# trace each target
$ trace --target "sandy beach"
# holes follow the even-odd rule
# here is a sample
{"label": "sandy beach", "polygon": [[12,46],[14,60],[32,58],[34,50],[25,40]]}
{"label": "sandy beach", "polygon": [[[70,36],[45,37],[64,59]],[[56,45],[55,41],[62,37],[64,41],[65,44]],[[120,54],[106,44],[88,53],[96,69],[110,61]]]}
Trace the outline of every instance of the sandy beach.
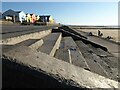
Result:
{"label": "sandy beach", "polygon": [[120,31],[117,29],[76,29],[84,32],[89,32],[87,33],[92,32],[94,36],[95,35],[98,35],[98,30],[102,31],[100,32],[103,33],[103,37],[106,38],[108,36],[110,36],[114,39],[110,39],[116,42],[120,42],[120,38],[119,40],[120,36],[118,35]]}

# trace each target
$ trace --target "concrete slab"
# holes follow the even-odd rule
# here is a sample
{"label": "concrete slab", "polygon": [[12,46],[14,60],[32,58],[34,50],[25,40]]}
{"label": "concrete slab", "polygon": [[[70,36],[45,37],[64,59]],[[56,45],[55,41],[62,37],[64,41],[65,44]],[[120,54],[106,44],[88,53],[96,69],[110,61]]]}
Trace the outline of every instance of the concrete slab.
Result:
{"label": "concrete slab", "polygon": [[65,61],[69,63],[71,63],[70,59],[70,55],[68,50],[66,49],[58,49],[55,54],[55,58]]}
{"label": "concrete slab", "polygon": [[44,53],[48,54],[52,56],[54,56],[54,55],[56,51],[56,49],[60,48],[59,47],[62,35],[61,33],[52,33],[44,38],[43,39],[44,43],[41,47],[37,49],[38,53],[40,51]]}
{"label": "concrete slab", "polygon": [[70,27],[66,26],[62,26],[61,28],[60,26],[60,29],[64,29],[64,30],[76,35],[77,35],[85,39],[87,39],[87,37],[83,35],[82,35],[79,33],[78,33]]}
{"label": "concrete slab", "polygon": [[64,49],[64,38],[62,38],[60,44],[59,49],[57,49],[55,54],[54,57],[56,58],[67,62],[70,63],[70,55],[68,50],[66,49]]}
{"label": "concrete slab", "polygon": [[[115,70],[112,70],[114,69],[110,67],[112,66],[110,66],[103,60],[98,56],[95,54],[93,54],[94,58],[92,59],[96,60],[96,61],[99,65],[99,67],[100,65],[102,69],[103,68],[105,73],[107,74],[108,78],[112,79],[117,81],[118,79],[118,70],[116,73]],[[117,70],[117,69],[116,68],[116,70]]]}
{"label": "concrete slab", "polygon": [[107,47],[109,52],[112,53],[120,52],[118,48],[120,47],[120,45],[118,45],[114,43],[107,41],[97,37],[89,37],[89,41],[90,40],[96,43],[104,46]]}
{"label": "concrete slab", "polygon": [[102,50],[101,48],[97,48],[93,46],[91,44],[87,45],[87,46],[91,48],[95,54],[101,57],[112,57],[113,56],[110,52]]}
{"label": "concrete slab", "polygon": [[72,38],[73,37],[64,37],[64,49],[69,51],[70,57],[71,60],[70,60],[72,64],[76,65],[77,66],[81,67],[85,69],[88,69],[89,71],[89,67],[86,62],[79,49],[76,44]]}
{"label": "concrete slab", "polygon": [[40,39],[30,39],[26,40],[22,42],[12,45],[9,45],[5,44],[7,45],[2,45],[2,52],[6,52],[18,46],[22,45],[29,46],[34,43],[38,41]]}
{"label": "concrete slab", "polygon": [[41,31],[27,34],[22,35],[10,38],[0,40],[0,44],[4,45],[8,44],[6,45],[13,45],[21,42],[29,39],[40,39],[50,34],[51,32],[51,30],[44,30],[46,31]]}
{"label": "concrete slab", "polygon": [[16,44],[14,45],[20,45],[29,46],[40,40],[41,39],[30,39],[26,40]]}
{"label": "concrete slab", "polygon": [[43,39],[41,39],[36,42],[28,46],[31,48],[36,50],[43,45],[44,41],[43,43]]}
{"label": "concrete slab", "polygon": [[105,69],[103,70],[107,70],[105,71],[109,74],[108,75],[111,79],[118,80],[118,58],[114,57],[111,53],[107,52],[106,52],[103,50],[99,48],[96,48],[91,45],[86,45],[91,48],[92,48],[93,52],[95,57],[99,59],[96,59],[96,61]]}
{"label": "concrete slab", "polygon": [[106,47],[95,43],[89,40],[83,38],[79,36],[69,32],[70,31],[68,31],[61,29],[57,29],[59,30],[55,29],[51,31],[54,32],[62,32],[62,36],[64,37],[69,36],[73,38],[75,40],[81,40],[88,44],[90,44],[94,46],[98,47],[106,51],[107,51],[107,48]]}
{"label": "concrete slab", "polygon": [[[67,85],[76,87],[81,88],[90,88],[88,89],[100,88],[113,89],[113,90],[119,86],[120,84],[120,83],[119,83],[115,81],[99,75],[91,72],[82,68],[78,67],[60,60],[54,58],[46,54],[39,52],[36,51],[24,46],[20,46],[22,47],[14,48],[14,49],[7,52],[3,54],[2,59],[3,57],[3,63],[7,65],[8,67],[22,71],[22,72],[30,74],[38,78],[41,78],[40,73],[44,73],[47,76],[56,79],[57,81]],[[49,78],[48,79],[49,81]]]}
{"label": "concrete slab", "polygon": [[114,57],[105,57],[107,58],[102,58],[102,60],[103,60],[112,68],[118,68],[118,58]]}
{"label": "concrete slab", "polygon": [[106,72],[102,67],[97,61],[98,57],[97,59],[93,54],[93,50],[91,49],[85,44],[81,41],[76,41],[76,45],[77,44],[79,48],[82,53],[82,54],[84,57],[87,63],[90,68],[91,71],[100,75],[102,75],[106,77],[109,77]]}

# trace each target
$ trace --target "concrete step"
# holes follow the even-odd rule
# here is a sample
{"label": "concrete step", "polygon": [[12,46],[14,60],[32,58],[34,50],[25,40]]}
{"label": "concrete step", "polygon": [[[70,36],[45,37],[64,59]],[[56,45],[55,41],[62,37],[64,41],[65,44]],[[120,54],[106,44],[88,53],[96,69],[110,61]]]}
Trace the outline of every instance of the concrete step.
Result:
{"label": "concrete step", "polygon": [[55,54],[55,58],[62,60],[66,62],[71,63],[69,51],[66,49],[58,49]]}
{"label": "concrete step", "polygon": [[38,41],[40,39],[30,39],[26,40],[15,45],[20,45],[29,46],[34,43]]}
{"label": "concrete step", "polygon": [[119,82],[120,82],[119,72],[120,68],[119,62],[117,57],[103,57],[105,58],[101,58],[104,62],[108,64],[112,71],[112,73],[111,71],[112,75],[116,77]]}
{"label": "concrete step", "polygon": [[97,57],[95,58],[99,58],[97,60],[99,63],[106,71],[110,77],[112,79],[113,79],[117,80],[118,78],[117,74],[118,76],[118,58],[115,57],[110,53],[99,48],[96,48],[89,44],[90,45],[86,45],[89,46],[91,49],[92,47],[93,53],[97,54],[93,56]]}
{"label": "concrete step", "polygon": [[[69,36],[73,38],[75,40],[80,40],[87,44],[90,44],[97,47],[102,49],[106,51],[108,50],[106,47],[100,44],[96,44],[98,43],[92,41],[79,36],[79,35],[69,32],[72,30],[68,28],[70,27],[67,28],[69,29],[67,29],[60,27],[59,29],[55,29],[51,31],[54,32],[62,32],[62,36],[64,37]],[[76,31],[76,33],[77,33],[77,32]]]}
{"label": "concrete step", "polygon": [[117,57],[107,57],[105,58],[101,58],[112,68],[118,68],[118,67],[119,63],[118,65],[119,62]]}
{"label": "concrete step", "polygon": [[[42,79],[45,83],[46,81],[46,88],[48,83],[49,84],[56,85],[57,88],[56,82],[61,82],[63,86],[64,85],[68,85],[70,87],[76,87],[80,89],[81,88],[86,88],[89,90],[93,89],[94,88],[104,88],[102,89],[106,88],[106,90],[108,90],[118,88],[118,87],[120,84],[120,83],[117,82],[108,78],[101,76],[97,74],[91,72],[82,68],[76,66],[65,62],[57,59],[48,55],[44,53],[38,52],[34,50],[24,46],[20,46],[22,47],[13,48],[15,49],[8,51],[10,52],[3,53],[2,58],[2,60],[3,64],[10,68],[14,70],[14,69],[25,73],[26,74],[31,75],[39,79],[36,80],[38,80]],[[22,81],[18,83],[22,83],[24,81]],[[51,81],[51,83],[48,82]],[[31,85],[30,87],[32,87]]]}
{"label": "concrete step", "polygon": [[[116,80],[118,80],[118,76],[117,63],[114,63],[118,60],[117,59],[116,57],[112,57],[114,56],[108,52],[103,50],[99,48],[96,48],[89,44],[88,45],[86,44],[87,45],[83,44],[85,43],[79,42],[80,43],[79,48],[80,46],[83,53],[85,56],[86,57],[88,57],[90,59],[96,60],[95,61],[104,71],[108,77],[108,78]],[[86,54],[84,53],[89,53],[87,54],[91,53],[90,56],[91,54],[91,58]],[[109,59],[112,58],[111,60]]]}
{"label": "concrete step", "polygon": [[85,59],[87,63],[90,68],[91,71],[98,74],[103,76],[108,77],[107,73],[103,68],[98,62],[98,58],[94,55],[96,54],[93,54],[93,50],[91,49],[85,44],[81,41],[76,41],[76,45],[77,44]]}
{"label": "concrete step", "polygon": [[43,43],[43,39],[41,39],[37,41],[29,46],[31,48],[36,50],[43,45],[44,41]]}
{"label": "concrete step", "polygon": [[70,62],[70,55],[67,49],[64,49],[64,38],[62,38],[60,44],[59,49],[57,49],[55,55],[54,54],[55,58],[68,62],[69,64]]}
{"label": "concrete step", "polygon": [[102,50],[101,48],[97,48],[91,45],[92,44],[87,44],[87,46],[88,46],[93,50],[95,54],[101,57],[113,57],[113,55],[107,51]]}
{"label": "concrete step", "polygon": [[13,48],[14,48],[21,45],[26,46],[27,46],[33,49],[37,49],[43,44],[43,40],[41,39],[30,39],[26,40],[22,42],[12,45],[2,45],[2,48],[3,52],[6,52]]}
{"label": "concrete step", "polygon": [[36,50],[43,45],[43,39],[29,39],[27,40],[26,40],[22,42],[17,44],[18,45],[22,45],[27,46],[31,48]]}
{"label": "concrete step", "polygon": [[[39,30],[36,31],[35,29],[34,31],[31,32],[30,30],[29,33],[28,32],[26,33],[25,32],[20,33],[20,35],[19,34],[15,34],[15,36],[13,36],[14,35],[14,33],[9,34],[10,37],[9,38],[4,38],[2,40],[0,40],[0,44],[2,44],[2,45],[14,45],[14,44],[17,44],[26,40],[28,40],[28,39],[40,39],[48,35],[51,33],[51,29],[48,30],[42,30],[42,31],[39,31]],[[7,37],[8,35],[4,35],[5,37]],[[13,35],[12,34],[13,34]]]}
{"label": "concrete step", "polygon": [[108,77],[109,78],[117,81],[118,79],[118,73],[114,70],[118,70],[116,69],[113,70],[104,60],[103,60],[98,56],[95,54],[93,54],[94,58],[95,61],[96,59],[97,64],[98,62],[102,69],[103,68],[104,69]]}
{"label": "concrete step", "polygon": [[39,48],[37,49],[38,53],[40,51],[44,53],[51,55],[49,56],[54,56],[54,55],[56,51],[57,48],[58,50],[62,36],[62,34],[60,33],[51,33],[51,34],[47,36],[44,38],[43,39],[44,44]]}
{"label": "concrete step", "polygon": [[[89,68],[86,62],[78,48],[76,44],[72,38],[73,37],[64,37],[62,41],[65,43],[61,44],[64,46],[60,47],[63,49],[59,49],[56,53],[57,53],[56,56],[58,58],[68,62],[75,65],[83,68],[89,70]],[[63,54],[63,58],[62,56]]]}
{"label": "concrete step", "polygon": [[70,27],[66,26],[63,26],[58,29],[64,29],[64,30],[74,34],[79,36],[85,39],[87,39],[87,37],[83,35],[82,35],[74,30]]}

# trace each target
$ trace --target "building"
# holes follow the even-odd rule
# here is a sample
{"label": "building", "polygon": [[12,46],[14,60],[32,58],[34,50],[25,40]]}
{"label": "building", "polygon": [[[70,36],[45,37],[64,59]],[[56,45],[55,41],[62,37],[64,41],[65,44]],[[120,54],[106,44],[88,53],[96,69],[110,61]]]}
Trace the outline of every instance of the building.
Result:
{"label": "building", "polygon": [[38,17],[37,15],[37,18],[35,14],[26,14],[26,21],[30,23],[35,23],[37,21]]}
{"label": "building", "polygon": [[26,14],[22,11],[15,11],[10,9],[8,10],[2,14],[2,19],[3,19],[7,21],[17,22],[21,22],[22,23],[24,21],[30,23],[34,23],[38,21],[38,22],[49,23],[55,23],[55,22],[51,15],[43,15],[41,16],[33,14]]}
{"label": "building", "polygon": [[2,19],[14,21],[12,22],[21,22],[22,23],[25,19],[26,21],[26,14],[22,11],[15,11],[10,9],[8,10],[2,14]]}
{"label": "building", "polygon": [[51,23],[55,23],[55,21],[51,15],[49,18],[49,22]]}
{"label": "building", "polygon": [[30,14],[26,14],[26,21],[28,22],[32,22],[31,15]]}
{"label": "building", "polygon": [[0,12],[0,21],[2,18],[2,12]]}
{"label": "building", "polygon": [[36,15],[36,20],[39,21],[40,17],[39,15]]}
{"label": "building", "polygon": [[54,20],[51,15],[44,15],[40,16],[40,21],[43,22],[47,22],[54,23]]}
{"label": "building", "polygon": [[35,23],[36,21],[36,15],[34,14],[30,14],[31,16],[31,23]]}

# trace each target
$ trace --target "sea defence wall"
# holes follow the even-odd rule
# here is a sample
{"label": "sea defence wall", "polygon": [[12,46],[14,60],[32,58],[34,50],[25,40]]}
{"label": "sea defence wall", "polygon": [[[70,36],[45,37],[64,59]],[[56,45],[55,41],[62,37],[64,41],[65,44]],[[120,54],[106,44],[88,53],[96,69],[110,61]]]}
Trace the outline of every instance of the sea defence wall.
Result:
{"label": "sea defence wall", "polygon": [[[99,88],[103,90],[105,89],[111,90],[115,90],[115,88],[118,88],[120,79],[118,76],[118,58],[113,56],[112,54],[108,52],[106,47],[95,43],[85,38],[73,30],[68,27],[64,28],[64,27],[55,28],[49,27],[49,29],[45,27],[40,27],[40,26],[36,28],[32,26],[27,29],[23,27],[21,28],[21,32],[18,28],[16,32],[16,25],[15,27],[13,26],[14,29],[10,29],[13,31],[8,31],[5,29],[3,36],[3,40],[14,38],[13,40],[6,43],[2,43],[2,47],[3,53],[2,51],[3,71],[3,88],[9,88],[7,87],[14,88],[24,87],[33,88],[54,88],[52,87],[59,88],[73,88],[93,90],[99,89]],[[24,39],[17,39],[20,35]],[[30,29],[33,28],[32,30]]]}
{"label": "sea defence wall", "polygon": [[[32,75],[38,78],[41,78],[41,73],[46,75],[47,79],[49,80],[50,76],[53,79],[57,80],[57,81],[62,83],[63,84],[67,85],[71,87],[84,88],[91,88],[89,89],[96,88],[118,88],[119,83],[113,80],[111,80],[102,76],[99,75],[91,72],[79,67],[73,65],[55,58],[52,57],[46,54],[39,52],[36,51],[29,48],[25,46],[19,46],[21,47],[14,48],[14,49],[7,52],[3,54],[3,57],[1,57],[5,60],[3,62],[7,67],[16,69],[25,73],[31,74]],[[52,83],[54,84],[54,80]]]}
{"label": "sea defence wall", "polygon": [[1,40],[0,43],[1,44],[13,45],[21,42],[28,39],[40,39],[50,34],[51,33],[51,29],[49,30],[45,30],[37,32],[24,34],[23,35],[19,35],[15,37],[13,37]]}

